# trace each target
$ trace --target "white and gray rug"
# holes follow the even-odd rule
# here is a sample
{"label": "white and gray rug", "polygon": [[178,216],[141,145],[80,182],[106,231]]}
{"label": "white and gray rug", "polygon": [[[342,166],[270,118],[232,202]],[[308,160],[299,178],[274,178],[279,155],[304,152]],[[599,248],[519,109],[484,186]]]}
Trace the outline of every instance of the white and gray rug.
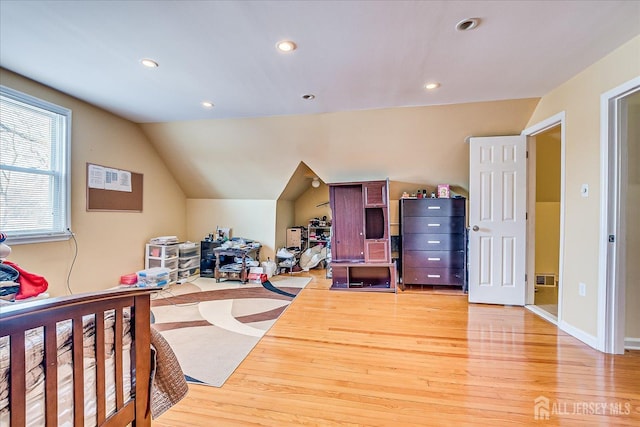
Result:
{"label": "white and gray rug", "polygon": [[192,282],[171,286],[155,295],[152,300],[152,315],[153,327],[162,333],[175,353],[188,381],[203,384],[220,387],[248,354],[292,301],[294,296],[310,282],[312,278],[281,275],[271,277],[270,282],[273,287],[235,281],[223,281],[216,283],[215,279],[205,278],[198,278]]}

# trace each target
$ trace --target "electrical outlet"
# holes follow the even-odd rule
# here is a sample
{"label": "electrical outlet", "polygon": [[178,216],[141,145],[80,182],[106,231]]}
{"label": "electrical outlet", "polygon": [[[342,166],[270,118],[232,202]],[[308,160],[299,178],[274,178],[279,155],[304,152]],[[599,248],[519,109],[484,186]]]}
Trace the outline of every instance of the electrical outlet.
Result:
{"label": "electrical outlet", "polygon": [[587,184],[582,184],[580,192],[582,197],[586,198],[587,197],[589,196],[589,185]]}
{"label": "electrical outlet", "polygon": [[586,297],[586,284],[582,283],[579,283],[579,295],[584,297],[585,295]]}

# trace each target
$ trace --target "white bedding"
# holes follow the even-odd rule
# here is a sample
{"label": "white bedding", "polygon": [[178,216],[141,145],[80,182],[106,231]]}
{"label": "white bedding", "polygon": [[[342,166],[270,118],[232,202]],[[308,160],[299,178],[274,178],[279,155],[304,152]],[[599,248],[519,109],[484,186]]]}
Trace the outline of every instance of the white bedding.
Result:
{"label": "white bedding", "polygon": [[[26,420],[28,426],[38,426],[45,425],[44,372],[44,357],[43,328],[27,331],[25,335],[25,354],[27,399],[26,404],[27,409]],[[58,370],[58,426],[73,426],[73,388],[72,343],[72,321],[65,321],[57,324]],[[84,426],[96,426],[96,377],[95,354],[95,322],[93,316],[87,316],[83,319],[84,391]],[[115,313],[112,311],[105,314],[105,348],[106,366],[105,370],[107,405],[107,416],[115,412],[115,372],[114,337]],[[9,398],[9,377],[10,359],[9,336],[0,337],[0,427],[9,426],[10,415]],[[130,350],[131,346],[130,319],[129,313],[125,311],[123,326],[123,379],[125,400],[130,399],[131,389]]]}

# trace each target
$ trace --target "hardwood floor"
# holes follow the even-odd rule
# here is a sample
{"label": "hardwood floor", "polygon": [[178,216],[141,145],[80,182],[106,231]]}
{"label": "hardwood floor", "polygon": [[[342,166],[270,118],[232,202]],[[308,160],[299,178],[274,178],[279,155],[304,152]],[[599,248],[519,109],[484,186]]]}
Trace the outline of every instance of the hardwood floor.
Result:
{"label": "hardwood floor", "polygon": [[[597,352],[524,308],[468,304],[466,296],[458,293],[418,292],[378,293],[329,290],[330,283],[324,276],[324,270],[312,270],[313,280],[295,299],[288,309],[221,388],[193,385],[185,399],[153,422],[153,426],[298,426],[302,425],[321,426],[344,425],[358,426],[561,425],[640,425],[640,351],[614,356]],[[535,420],[536,398],[541,415],[548,409],[549,419]]]}

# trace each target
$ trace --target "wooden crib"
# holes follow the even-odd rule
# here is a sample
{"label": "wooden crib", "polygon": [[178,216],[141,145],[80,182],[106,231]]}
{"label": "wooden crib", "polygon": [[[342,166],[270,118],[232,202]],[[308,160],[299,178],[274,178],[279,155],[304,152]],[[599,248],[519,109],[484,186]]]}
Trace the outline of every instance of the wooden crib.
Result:
{"label": "wooden crib", "polygon": [[[156,288],[133,288],[46,299],[12,305],[0,305],[0,369],[4,359],[4,367],[0,372],[0,381],[8,381],[0,394],[0,424],[7,422],[13,427],[33,425],[36,418],[37,424],[49,426],[68,425],[126,426],[130,423],[135,426],[151,426],[151,361],[150,294]],[[34,372],[26,370],[36,364],[38,372],[43,374],[32,387]],[[65,372],[69,372],[70,383],[65,386],[60,385]],[[34,388],[39,390],[40,396],[30,396]],[[87,330],[95,331],[93,338],[87,336]],[[93,381],[95,375],[95,393],[93,386],[85,386]],[[31,353],[35,347],[43,356]],[[61,337],[61,330],[68,333],[68,337]],[[91,409],[87,411],[87,401]]]}

